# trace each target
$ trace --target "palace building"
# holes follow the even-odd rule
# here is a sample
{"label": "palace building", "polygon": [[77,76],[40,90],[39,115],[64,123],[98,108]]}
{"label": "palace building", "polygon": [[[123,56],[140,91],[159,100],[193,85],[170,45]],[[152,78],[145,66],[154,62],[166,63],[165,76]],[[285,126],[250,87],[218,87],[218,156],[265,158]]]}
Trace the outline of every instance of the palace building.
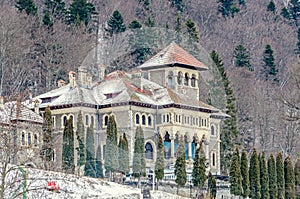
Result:
{"label": "palace building", "polygon": [[[140,125],[143,130],[145,138],[145,146],[146,168],[153,169],[156,161],[157,135],[159,134],[164,138],[165,160],[166,165],[175,162],[175,155],[178,145],[180,136],[184,136],[186,145],[187,163],[192,166],[195,151],[201,140],[206,156],[208,169],[214,174],[220,174],[220,122],[227,116],[216,108],[200,101],[198,82],[200,77],[199,73],[208,69],[206,66],[176,44],[172,43],[132,72],[116,71],[105,75],[105,66],[99,66],[100,81],[93,82],[92,77],[84,66],[79,67],[77,72],[70,72],[68,85],[61,81],[58,88],[33,98],[35,102],[31,107],[43,111],[49,105],[52,113],[54,132],[56,142],[55,147],[55,160],[60,166],[62,159],[62,139],[64,126],[66,119],[72,117],[75,132],[79,111],[82,112],[85,127],[93,125],[95,134],[95,148],[101,146],[104,158],[105,153],[106,129],[109,115],[115,115],[119,135],[126,133],[129,144],[130,167],[132,164],[136,127]],[[75,149],[75,162],[77,162],[77,152]],[[76,143],[76,135],[74,138]]]}

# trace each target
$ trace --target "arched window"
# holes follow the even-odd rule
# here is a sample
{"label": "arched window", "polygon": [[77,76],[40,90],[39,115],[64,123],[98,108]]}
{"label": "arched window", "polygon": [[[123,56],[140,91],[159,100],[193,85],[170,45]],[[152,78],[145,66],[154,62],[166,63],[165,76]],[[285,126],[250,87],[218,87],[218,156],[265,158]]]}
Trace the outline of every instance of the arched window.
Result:
{"label": "arched window", "polygon": [[145,146],[145,158],[148,159],[153,159],[153,147],[152,146],[148,141]]}
{"label": "arched window", "polygon": [[136,114],[135,118],[135,122],[136,124],[140,124],[140,118],[139,114]]}
{"label": "arched window", "polygon": [[215,153],[212,153],[212,166],[215,166],[216,156],[215,158]]}
{"label": "arched window", "polygon": [[91,127],[94,128],[94,116],[91,116]]}
{"label": "arched window", "polygon": [[168,132],[166,132],[164,139],[164,151],[165,159],[169,159],[171,156],[171,143],[170,136]]}
{"label": "arched window", "polygon": [[148,126],[152,126],[152,120],[151,116],[148,116]]}
{"label": "arched window", "polygon": [[142,125],[146,125],[146,116],[144,115],[142,115]]}
{"label": "arched window", "polygon": [[166,122],[169,122],[170,120],[169,114],[167,114],[166,117]]}
{"label": "arched window", "polygon": [[191,80],[191,85],[192,87],[196,87],[196,76],[197,75],[193,74]]}
{"label": "arched window", "polygon": [[173,86],[173,73],[171,70],[168,75],[168,86]]}
{"label": "arched window", "polygon": [[22,131],[21,140],[22,145],[25,145],[25,133],[23,132]]}
{"label": "arched window", "polygon": [[87,114],[85,117],[85,125],[88,126],[89,124],[89,116]]}
{"label": "arched window", "polygon": [[73,127],[74,125],[74,116],[72,115],[70,115],[69,118],[72,122]]}
{"label": "arched window", "polygon": [[67,116],[63,116],[63,125],[66,126],[67,122]]}
{"label": "arched window", "polygon": [[29,131],[28,136],[28,145],[31,145],[31,133]]}
{"label": "arched window", "polygon": [[188,86],[189,84],[189,74],[187,73],[185,73],[184,81],[184,85]]}
{"label": "arched window", "polygon": [[37,147],[38,143],[38,138],[37,134],[34,134],[34,146]]}
{"label": "arched window", "polygon": [[180,86],[182,84],[182,80],[183,76],[182,72],[178,72],[177,81]]}
{"label": "arched window", "polygon": [[104,118],[104,126],[107,126],[108,124],[108,120],[109,118],[107,114]]}
{"label": "arched window", "polygon": [[163,122],[165,122],[165,115],[163,115]]}
{"label": "arched window", "polygon": [[211,126],[211,135],[215,135],[215,131],[214,126]]}

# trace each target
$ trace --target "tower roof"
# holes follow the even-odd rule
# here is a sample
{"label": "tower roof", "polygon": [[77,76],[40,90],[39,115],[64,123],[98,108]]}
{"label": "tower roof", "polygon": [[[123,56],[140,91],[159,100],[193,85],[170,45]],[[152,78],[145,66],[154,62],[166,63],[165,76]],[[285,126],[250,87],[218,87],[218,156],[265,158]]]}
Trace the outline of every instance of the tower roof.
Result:
{"label": "tower roof", "polygon": [[172,43],[143,64],[137,67],[138,68],[144,70],[165,66],[170,66],[179,65],[179,66],[195,68],[198,70],[206,70],[209,68],[203,64],[203,63],[199,61],[189,53],[180,47],[174,42],[172,42]]}

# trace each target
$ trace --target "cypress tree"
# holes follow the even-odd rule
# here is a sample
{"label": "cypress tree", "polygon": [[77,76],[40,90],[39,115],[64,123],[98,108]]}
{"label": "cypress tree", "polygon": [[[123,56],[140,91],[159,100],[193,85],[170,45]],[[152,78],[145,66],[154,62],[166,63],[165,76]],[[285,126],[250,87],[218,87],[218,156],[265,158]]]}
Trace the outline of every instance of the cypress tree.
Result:
{"label": "cypress tree", "polygon": [[217,68],[219,73],[221,76],[225,91],[226,101],[226,114],[231,115],[229,116],[231,117],[224,121],[224,123],[222,127],[220,136],[221,140],[220,155],[221,153],[221,168],[223,173],[227,173],[226,169],[229,168],[230,164],[231,154],[234,149],[233,148],[234,144],[237,144],[238,129],[237,126],[237,108],[235,103],[235,99],[234,95],[233,90],[230,85],[230,81],[227,76],[222,59],[221,59],[216,51],[212,51],[210,55],[213,61]]}
{"label": "cypress tree", "polygon": [[120,136],[119,143],[119,167],[120,171],[122,171],[125,175],[128,171],[129,173],[129,157],[128,144],[127,140],[126,135],[124,132],[123,135]]}
{"label": "cypress tree", "polygon": [[68,119],[63,132],[63,140],[62,159],[62,169],[67,172],[72,173],[74,173],[74,137],[73,126],[73,122],[71,118]]}
{"label": "cypress tree", "polygon": [[275,13],[276,12],[276,8],[275,4],[273,0],[271,0],[267,6],[267,11]]}
{"label": "cypress tree", "polygon": [[35,15],[39,14],[37,12],[37,7],[34,2],[34,0],[17,0],[15,5],[18,10],[22,12],[25,11],[27,15]]}
{"label": "cypress tree", "polygon": [[163,140],[160,134],[158,136],[158,147],[157,156],[155,164],[155,178],[157,179],[157,183],[156,184],[158,190],[158,184],[159,180],[162,180],[164,176],[164,149]]}
{"label": "cypress tree", "polygon": [[243,198],[247,198],[249,195],[250,190],[249,189],[249,172],[248,163],[247,154],[245,150],[242,151],[241,160],[241,164],[242,180],[242,194]]}
{"label": "cypress tree", "polygon": [[216,178],[215,180],[214,176],[212,176],[211,172],[209,172],[208,177],[208,187],[210,194],[210,199],[215,199],[216,197],[217,191]]}
{"label": "cypress tree", "polygon": [[249,197],[252,198],[258,199],[261,198],[261,194],[260,193],[261,189],[260,180],[260,167],[258,157],[258,153],[257,155],[256,149],[253,149],[253,151],[250,160],[249,176],[250,188],[250,193]]}
{"label": "cypress tree", "polygon": [[43,157],[43,159],[47,161],[51,161],[53,156],[54,151],[53,150],[53,136],[52,138],[53,127],[52,114],[50,110],[50,109],[49,105],[45,110],[45,112],[43,118],[44,119],[42,127],[43,133],[43,145],[41,153]]}
{"label": "cypress tree", "polygon": [[270,199],[277,199],[278,194],[277,185],[277,178],[276,169],[275,160],[272,154],[271,154],[268,159],[268,166],[269,182],[269,189]]}
{"label": "cypress tree", "polygon": [[96,156],[96,178],[103,178],[103,171],[102,156],[102,152],[101,147],[102,146],[98,145]]}
{"label": "cypress tree", "polygon": [[269,177],[267,167],[265,155],[265,153],[263,152],[260,158],[260,174],[261,190],[261,199],[268,199],[270,198],[269,191]]}
{"label": "cypress tree", "polygon": [[300,159],[298,158],[297,160],[294,168],[295,182],[296,198],[296,199],[300,199]]}
{"label": "cypress tree", "polygon": [[95,148],[94,135],[94,131],[92,126],[87,128],[86,139],[86,158],[85,171],[85,175],[87,176],[94,177],[95,179],[96,175],[96,171],[95,156]]}
{"label": "cypress tree", "polygon": [[290,157],[289,156],[285,158],[284,165],[284,170],[285,188],[285,198],[288,199],[295,199],[295,179],[293,167]]}
{"label": "cypress tree", "polygon": [[186,160],[185,147],[184,140],[183,136],[181,136],[178,149],[177,148],[176,155],[175,170],[175,174],[176,178],[175,181],[177,184],[177,195],[179,192],[179,187],[184,187],[187,181],[186,170]]}
{"label": "cypress tree", "polygon": [[277,81],[278,81],[277,76],[278,71],[274,62],[275,61],[273,53],[273,51],[270,45],[266,45],[265,50],[263,56],[263,70],[262,68],[263,74],[266,80]]}
{"label": "cypress tree", "polygon": [[86,152],[84,140],[84,134],[85,128],[83,122],[82,116],[82,112],[80,110],[78,115],[77,122],[77,126],[76,135],[78,143],[78,147],[76,148],[78,156],[78,160],[77,164],[79,167],[85,164],[86,158]]}
{"label": "cypress tree", "polygon": [[106,29],[110,34],[111,37],[114,34],[116,34],[124,32],[126,30],[126,26],[125,26],[123,18],[121,14],[118,10],[115,10],[110,18],[107,23],[108,24],[108,28]]}
{"label": "cypress tree", "polygon": [[114,116],[112,114],[109,118],[106,131],[106,141],[105,160],[105,167],[106,171],[110,172],[114,171],[119,168],[118,163],[118,152],[117,133],[117,127]]}
{"label": "cypress tree", "polygon": [[253,71],[253,68],[250,62],[250,54],[248,50],[242,45],[241,44],[237,46],[236,46],[233,53],[235,60],[235,66],[238,67],[246,67],[248,70]]}
{"label": "cypress tree", "polygon": [[284,182],[285,184],[284,175],[284,171],[283,160],[281,152],[278,152],[276,158],[276,170],[277,180],[278,194],[278,198],[283,199],[285,196],[285,189]]}
{"label": "cypress tree", "polygon": [[232,155],[230,168],[229,175],[230,189],[230,193],[236,196],[238,196],[242,195],[242,179],[240,166],[241,164],[238,147],[236,147],[235,150],[234,154]]}
{"label": "cypress tree", "polygon": [[139,179],[138,184],[139,188],[140,186],[140,177],[146,175],[146,171],[145,166],[146,168],[145,157],[145,149],[144,134],[141,126],[138,126],[136,129],[135,139],[134,148],[133,165],[132,170],[133,168],[133,175]]}
{"label": "cypress tree", "polygon": [[200,142],[200,144],[199,148],[196,149],[195,158],[194,158],[192,174],[192,179],[193,185],[199,189],[201,189],[204,185],[207,178],[206,175],[205,159],[205,154],[203,149],[202,142]]}

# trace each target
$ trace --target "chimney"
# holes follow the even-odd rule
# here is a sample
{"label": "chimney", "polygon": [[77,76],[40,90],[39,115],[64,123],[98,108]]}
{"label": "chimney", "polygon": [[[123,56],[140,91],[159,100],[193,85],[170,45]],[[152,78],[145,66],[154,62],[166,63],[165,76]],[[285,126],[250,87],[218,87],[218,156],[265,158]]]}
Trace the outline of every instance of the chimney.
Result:
{"label": "chimney", "polygon": [[39,114],[39,108],[40,102],[37,98],[34,102],[34,109],[35,113]]}
{"label": "chimney", "polygon": [[66,85],[65,81],[61,79],[57,81],[58,88],[59,87],[61,87]]}
{"label": "chimney", "polygon": [[77,76],[76,72],[72,71],[70,71],[69,74],[69,81],[70,87],[71,89],[75,88],[76,84],[76,74]]}

